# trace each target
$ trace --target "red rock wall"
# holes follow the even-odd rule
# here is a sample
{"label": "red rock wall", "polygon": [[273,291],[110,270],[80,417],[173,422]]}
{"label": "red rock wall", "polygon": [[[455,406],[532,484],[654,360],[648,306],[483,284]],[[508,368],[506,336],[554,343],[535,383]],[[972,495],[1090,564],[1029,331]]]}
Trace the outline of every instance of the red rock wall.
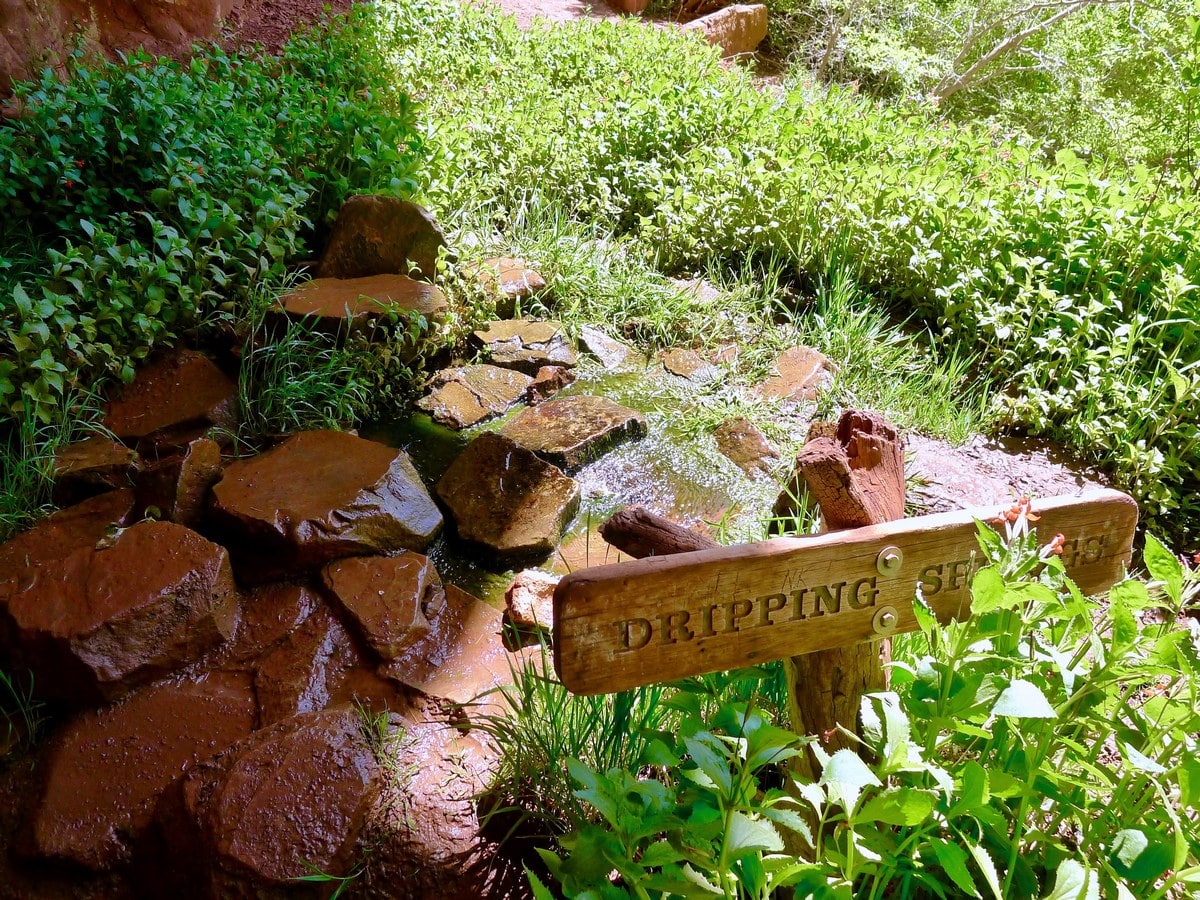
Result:
{"label": "red rock wall", "polygon": [[76,34],[83,38],[85,50],[110,54],[142,47],[155,54],[172,54],[187,48],[192,42],[213,35],[218,21],[242,5],[243,0],[76,0],[0,0],[0,93],[8,93],[13,80],[32,76],[46,66],[56,67],[73,47]]}

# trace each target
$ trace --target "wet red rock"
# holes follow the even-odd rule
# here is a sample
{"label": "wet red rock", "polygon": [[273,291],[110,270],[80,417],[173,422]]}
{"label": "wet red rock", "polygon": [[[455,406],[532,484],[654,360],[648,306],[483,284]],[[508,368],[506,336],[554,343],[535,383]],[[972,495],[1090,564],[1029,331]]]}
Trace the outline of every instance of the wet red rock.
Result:
{"label": "wet red rock", "polygon": [[418,407],[429,412],[434,421],[454,429],[466,428],[504,413],[524,397],[532,381],[531,377],[515,370],[488,365],[473,365],[446,369],[437,373],[432,380],[430,393],[417,402]]}
{"label": "wet red rock", "polygon": [[355,195],[345,201],[333,226],[318,268],[320,277],[348,279],[387,274],[415,275],[432,280],[436,275],[436,262],[440,250],[446,246],[440,226],[429,212],[417,204],[393,197],[377,195]]}
{"label": "wet red rock", "polygon": [[511,656],[505,649],[502,639],[502,613],[484,602],[450,585],[446,585],[444,605],[430,614],[432,627],[428,636],[404,654],[379,669],[381,674],[430,697],[466,704],[498,686],[512,682]]}
{"label": "wet red rock", "polygon": [[[43,694],[72,702],[87,702],[98,696],[115,698],[135,686],[184,667],[229,637],[237,627],[238,599],[226,551],[192,531],[172,523],[145,521],[105,537],[96,534],[104,517],[80,517],[80,532],[72,544],[48,526],[49,538],[44,545],[36,541],[39,528],[0,549],[0,570],[16,573],[0,584],[0,617],[6,621],[14,661],[33,670],[36,683]],[[105,511],[110,514],[122,504],[112,504]]]}
{"label": "wet red rock", "polygon": [[297,628],[271,647],[255,663],[254,683],[262,723],[268,724],[302,713],[320,711],[330,704],[332,693],[343,672],[358,661],[358,655],[346,630],[324,607],[320,607],[307,617]]}
{"label": "wet red rock", "polygon": [[93,869],[103,869],[127,860],[152,819],[156,799],[182,772],[249,735],[255,725],[255,703],[247,677],[234,673],[212,673],[197,681],[165,682],[139,690],[114,706],[76,716],[55,739],[46,755],[45,786],[31,826],[35,853],[46,858],[69,860]]}
{"label": "wet red rock", "polygon": [[262,455],[230,464],[213,491],[211,521],[229,535],[241,579],[257,583],[314,570],[337,558],[403,549],[424,550],[441,528],[442,518],[406,453],[341,432],[314,431],[298,433]]}
{"label": "wet red rock", "polygon": [[486,328],[474,331],[471,337],[472,344],[483,351],[493,365],[520,370],[531,376],[535,375],[541,367],[551,365],[574,367],[577,361],[573,348],[559,322],[516,320],[500,320],[488,323]]}
{"label": "wet red rock", "polygon": [[542,366],[527,388],[524,396],[527,403],[532,406],[545,401],[576,380],[576,375],[572,370],[559,366]]}
{"label": "wet red rock", "polygon": [[166,449],[180,447],[213,427],[232,429],[236,427],[238,395],[236,384],[205,356],[197,352],[184,350],[165,355],[138,372],[133,382],[118,390],[105,409],[103,424],[123,442],[136,443],[139,449]]}
{"label": "wet red rock", "polygon": [[321,596],[307,584],[291,582],[266,585],[254,589],[243,600],[243,614],[235,640],[230,642],[227,655],[230,659],[241,660],[257,657],[298,628],[323,602]]}
{"label": "wet red rock", "polygon": [[745,418],[738,417],[724,421],[719,425],[714,434],[718,449],[748,475],[752,477],[770,477],[772,473],[772,464],[781,457],[770,445],[761,431]]}
{"label": "wet red rock", "polygon": [[394,751],[398,768],[406,777],[386,779],[379,801],[370,814],[362,842],[375,848],[361,882],[355,885],[356,894],[393,900],[475,900],[479,898],[525,898],[530,895],[521,864],[509,847],[483,835],[476,798],[489,787],[499,762],[494,750],[471,734],[463,734],[442,722],[425,719],[405,722],[404,736]]}
{"label": "wet red rock", "polygon": [[150,464],[138,475],[136,489],[139,508],[155,515],[190,527],[199,524],[204,514],[210,489],[220,478],[222,465],[220,446],[206,437],[190,441],[181,454]]}
{"label": "wet red rock", "polygon": [[360,716],[351,706],[295,716],[258,731],[217,758],[191,769],[164,803],[160,815],[169,851],[197,869],[191,888],[204,897],[257,896],[257,891],[294,886],[292,879],[312,873],[306,864],[334,876],[346,875],[354,864],[356,840],[378,791],[380,768],[365,737]]}
{"label": "wet red rock", "polygon": [[553,596],[560,577],[540,570],[526,570],[519,573],[505,592],[505,600],[508,616],[513,623],[519,626],[545,629],[549,630],[553,623]]}
{"label": "wet red rock", "polygon": [[425,556],[411,551],[392,557],[357,557],[333,562],[322,571],[322,579],[328,591],[338,599],[369,646],[385,661],[391,660],[428,636],[431,627],[426,612],[440,608],[445,602],[443,585],[435,568]]}
{"label": "wet red rock", "polygon": [[710,381],[719,376],[719,369],[692,349],[686,348],[676,348],[660,352],[659,358],[664,368],[670,373],[698,383]]}
{"label": "wet red rock", "polygon": [[587,396],[557,397],[536,407],[521,411],[501,429],[500,434],[568,472],[576,471],[622,442],[644,437],[647,423],[641,414],[603,397]]}
{"label": "wet red rock", "polygon": [[482,289],[496,300],[496,314],[503,318],[510,318],[516,313],[518,305],[526,303],[547,287],[543,276],[522,259],[509,257],[498,257],[485,260],[475,273],[476,280]]}
{"label": "wet red rock", "polygon": [[419,313],[429,320],[442,320],[450,307],[444,294],[435,286],[400,275],[393,274],[356,278],[317,278],[284,295],[279,301],[281,310],[291,319],[309,321],[318,329],[329,333],[344,334],[350,329],[358,328],[389,314]]}
{"label": "wet red rock", "polygon": [[481,545],[503,562],[549,555],[561,539],[563,529],[579,508],[580,494],[578,484],[558,469],[508,438],[494,433],[486,433],[476,437],[449,467],[437,485],[436,492],[451,513],[461,539]]}
{"label": "wet red rock", "polygon": [[62,448],[55,455],[53,471],[55,502],[61,506],[70,505],[100,493],[130,486],[131,476],[138,468],[140,458],[136,452],[119,443],[98,435]]}
{"label": "wet red rock", "polygon": [[802,345],[786,349],[775,358],[773,365],[774,373],[756,388],[758,394],[765,398],[787,400],[794,399],[813,400],[820,389],[830,383],[834,367],[831,361],[817,350]]}

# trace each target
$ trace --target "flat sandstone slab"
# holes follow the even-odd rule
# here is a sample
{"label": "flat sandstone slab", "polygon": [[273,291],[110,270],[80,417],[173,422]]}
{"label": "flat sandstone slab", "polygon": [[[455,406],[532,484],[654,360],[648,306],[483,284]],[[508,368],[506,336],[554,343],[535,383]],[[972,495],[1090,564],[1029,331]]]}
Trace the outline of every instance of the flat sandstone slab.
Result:
{"label": "flat sandstone slab", "polygon": [[574,472],[626,440],[636,440],[646,435],[646,422],[641,414],[605,398],[586,395],[556,398],[521,412],[501,429],[501,434],[567,472]]}
{"label": "flat sandstone slab", "polygon": [[280,309],[291,319],[313,318],[318,329],[335,332],[358,326],[391,313],[420,313],[430,320],[441,320],[450,307],[445,295],[435,286],[395,273],[356,278],[316,278],[280,298]]}
{"label": "flat sandstone slab", "polygon": [[522,400],[533,380],[530,376],[513,369],[489,365],[472,365],[446,369],[437,373],[432,380],[430,393],[417,402],[418,407],[429,412],[434,421],[454,429],[466,428],[502,414]]}
{"label": "flat sandstone slab", "polygon": [[521,371],[533,377],[544,366],[574,367],[577,362],[575,351],[559,323],[546,321],[500,320],[488,323],[486,328],[473,332],[471,340],[474,345],[487,353],[492,364]]}

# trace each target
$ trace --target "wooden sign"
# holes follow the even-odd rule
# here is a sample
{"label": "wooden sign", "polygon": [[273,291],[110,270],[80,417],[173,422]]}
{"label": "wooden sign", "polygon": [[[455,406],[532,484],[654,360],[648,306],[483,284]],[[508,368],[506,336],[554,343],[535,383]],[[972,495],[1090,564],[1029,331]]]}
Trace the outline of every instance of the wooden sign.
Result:
{"label": "wooden sign", "polygon": [[[561,580],[554,597],[554,659],[559,679],[573,692],[583,694],[610,692],[864,642],[919,628],[911,604],[918,586],[941,621],[969,613],[969,579],[982,564],[974,520],[992,521],[1001,510],[987,507],[805,537],[780,538],[765,542],[642,559],[578,571]],[[1034,503],[1040,543],[1064,534],[1063,560],[1068,572],[1085,593],[1099,592],[1122,578],[1130,559],[1138,511],[1132,498],[1118,491],[1102,490],[1079,496],[1047,499]]]}

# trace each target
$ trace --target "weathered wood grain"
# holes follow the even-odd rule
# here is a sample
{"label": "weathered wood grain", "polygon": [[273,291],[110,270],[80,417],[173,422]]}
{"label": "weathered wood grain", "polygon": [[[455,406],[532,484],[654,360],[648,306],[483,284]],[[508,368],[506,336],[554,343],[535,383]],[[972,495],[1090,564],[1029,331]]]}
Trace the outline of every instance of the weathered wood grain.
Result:
{"label": "weathered wood grain", "polygon": [[[609,692],[871,640],[882,635],[872,623],[894,615],[892,634],[917,629],[911,602],[918,584],[939,618],[946,619],[969,611],[968,575],[979,566],[975,519],[992,520],[1001,510],[986,508],[928,516],[846,531],[637,560],[578,571],[564,578],[555,592],[554,665],[565,686],[580,694]],[[1100,592],[1121,578],[1130,557],[1138,510],[1134,501],[1125,494],[1105,489],[1081,496],[1053,498],[1036,503],[1038,537],[1044,543],[1060,532],[1067,538],[1063,559],[1071,575],[1085,592]],[[876,558],[890,545],[900,549],[904,559],[892,575],[879,574]]]}
{"label": "weathered wood grain", "polygon": [[716,541],[692,531],[642,507],[635,506],[622,509],[601,526],[600,533],[606,542],[630,556],[639,559],[651,556],[662,556],[713,548],[720,546]]}

